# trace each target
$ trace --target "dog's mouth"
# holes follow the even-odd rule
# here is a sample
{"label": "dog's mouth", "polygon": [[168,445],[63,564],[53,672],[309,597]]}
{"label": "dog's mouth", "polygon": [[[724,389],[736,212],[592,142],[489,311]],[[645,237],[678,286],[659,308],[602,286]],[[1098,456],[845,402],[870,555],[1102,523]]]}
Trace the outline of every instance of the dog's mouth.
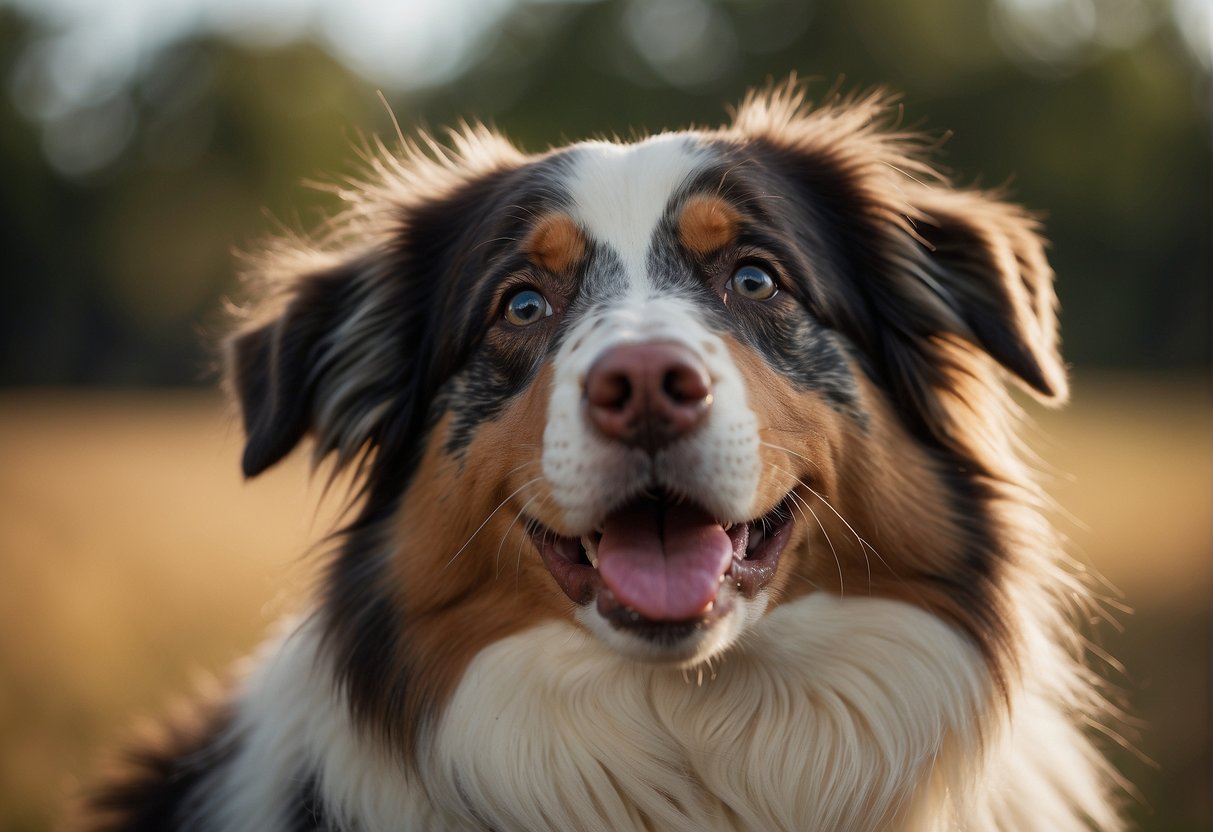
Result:
{"label": "dog's mouth", "polygon": [[779,557],[789,538],[793,521],[790,495],[768,513],[751,521],[725,526],[696,504],[663,494],[636,499],[610,513],[596,530],[577,538],[560,536],[534,522],[530,532],[545,564],[567,597],[581,605],[597,598],[598,612],[618,628],[667,630],[701,626],[727,614],[734,593],[721,591],[728,584],[744,596],[752,597],[773,578]]}

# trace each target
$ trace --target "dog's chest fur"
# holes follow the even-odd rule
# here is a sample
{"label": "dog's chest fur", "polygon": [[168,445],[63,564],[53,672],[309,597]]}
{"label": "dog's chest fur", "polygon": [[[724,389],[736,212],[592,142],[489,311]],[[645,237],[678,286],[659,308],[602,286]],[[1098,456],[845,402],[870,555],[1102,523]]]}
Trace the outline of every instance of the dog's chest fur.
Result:
{"label": "dog's chest fur", "polygon": [[[402,817],[428,818],[415,828],[566,829],[945,829],[960,817],[948,790],[981,740],[974,714],[987,694],[979,656],[961,637],[931,617],[905,604],[875,600],[847,603],[816,596],[779,609],[758,628],[745,651],[688,672],[622,661],[567,624],[552,623],[501,641],[477,656],[446,710],[418,774],[411,774],[364,746],[338,701],[328,696],[328,676],[314,653],[316,632],[306,626],[285,640],[251,680],[240,740],[250,749],[227,776],[218,810],[221,828],[239,828],[254,816],[269,829],[282,822],[275,808],[290,804],[300,782],[320,782],[325,815],[339,828],[393,829]],[[276,783],[265,782],[265,771],[293,771]],[[253,749],[273,749],[271,758]]]}
{"label": "dog's chest fur", "polygon": [[334,697],[316,626],[305,623],[268,648],[248,682],[243,711],[230,730],[239,750],[236,764],[216,777],[210,801],[196,806],[202,829],[294,830],[301,799],[324,829],[384,830],[687,829],[721,830],[890,829],[942,832],[955,829],[1085,829],[1069,801],[1097,799],[1082,773],[1086,763],[1066,716],[1032,693],[1021,700],[1032,719],[1015,725],[984,724],[979,713],[989,693],[980,658],[970,644],[941,622],[903,603],[875,600],[846,602],[818,595],[780,608],[758,627],[745,651],[691,672],[624,662],[570,625],[555,623],[503,640],[478,655],[451,701],[417,770],[412,772],[359,733],[341,697]]}

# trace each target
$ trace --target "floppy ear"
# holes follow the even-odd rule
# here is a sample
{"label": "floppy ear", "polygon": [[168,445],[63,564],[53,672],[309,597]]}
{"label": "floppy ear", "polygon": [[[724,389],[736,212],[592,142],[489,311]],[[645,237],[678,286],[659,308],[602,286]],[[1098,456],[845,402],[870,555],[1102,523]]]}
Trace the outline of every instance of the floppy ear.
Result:
{"label": "floppy ear", "polygon": [[280,461],[311,431],[316,441],[316,460],[336,450],[340,467],[375,438],[387,406],[401,388],[398,377],[402,363],[399,326],[392,326],[390,283],[378,279],[370,257],[293,279],[285,305],[277,317],[233,334],[224,347],[226,383],[241,411],[247,440],[242,462],[244,475],[251,478]]}
{"label": "floppy ear", "polygon": [[1069,396],[1066,372],[1060,355],[1053,274],[1045,256],[1037,222],[1022,209],[978,192],[958,191],[942,187],[922,187],[907,194],[917,214],[912,227],[922,246],[919,254],[923,268],[915,277],[926,282],[936,299],[944,328],[955,332],[981,348],[1043,401],[1060,404]]}

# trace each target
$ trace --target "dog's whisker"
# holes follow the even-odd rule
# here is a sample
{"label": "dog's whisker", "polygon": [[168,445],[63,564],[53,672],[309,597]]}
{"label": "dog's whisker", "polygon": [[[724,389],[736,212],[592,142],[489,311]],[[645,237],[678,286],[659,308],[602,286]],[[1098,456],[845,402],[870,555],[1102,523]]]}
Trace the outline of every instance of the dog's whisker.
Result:
{"label": "dog's whisker", "polygon": [[[827,435],[815,428],[795,427],[760,426],[757,430],[760,433],[768,432],[773,433],[782,433],[793,434],[799,436],[812,436],[824,439]],[[785,448],[780,448],[783,450],[790,450]]]}
{"label": "dog's whisker", "polygon": [[[872,591],[872,573],[869,552],[884,566],[888,573],[900,585],[908,587],[914,597],[925,601],[926,596],[917,586],[903,577],[871,544],[867,542],[826,498],[806,483],[800,478],[796,477],[791,473],[772,465],[771,467],[794,479],[832,512],[847,528],[859,544],[866,562],[869,587],[869,595]],[[814,517],[824,533],[825,529],[817,515],[813,512]],[[779,449],[794,453],[785,447]]]}
{"label": "dog's whisker", "polygon": [[[520,540],[516,554],[515,573],[515,593],[519,592],[522,553],[524,548],[525,537]],[[546,493],[542,495],[539,505],[539,514],[553,501],[550,493]],[[545,526],[540,543],[541,547],[546,544],[547,537],[550,532]],[[533,527],[539,525],[538,521],[534,520],[529,520]]]}
{"label": "dog's whisker", "polygon": [[[858,533],[855,529],[830,502],[826,497],[818,492],[806,483],[800,482],[804,487],[827,507],[847,528],[855,538],[865,553],[865,560],[868,552],[875,556],[891,573],[895,573],[892,567],[872,545]],[[869,579],[870,577],[870,563],[869,565]]]}
{"label": "dog's whisker", "polygon": [[801,516],[807,521],[807,517],[804,517],[804,510],[807,509],[817,524],[826,540],[836,564],[839,580],[839,591],[840,597],[845,597],[845,585],[844,572],[841,560],[824,525],[816,513],[807,502],[793,491],[789,495],[792,499],[791,508],[801,507]]}
{"label": "dog's whisker", "polygon": [[[804,507],[810,511],[825,535],[828,543],[830,542],[829,536],[825,529],[824,525],[810,503],[803,497],[799,495],[795,495],[795,499],[799,501]],[[868,582],[868,593],[871,594],[872,590],[872,580],[871,563],[866,551],[861,544],[860,550],[864,557]],[[837,553],[835,553],[836,561],[838,558]],[[831,548],[833,552],[832,544]]]}
{"label": "dog's whisker", "polygon": [[514,591],[516,595],[520,591],[521,565],[522,554],[526,540],[525,536],[520,536],[516,547],[515,564],[515,580]]}
{"label": "dog's whisker", "polygon": [[[857,532],[850,522],[833,506],[827,498],[799,477],[780,468],[776,468],[796,480],[799,485],[803,487],[824,504],[846,527],[860,545],[866,560],[870,551],[891,573],[896,574],[891,566],[875,548]],[[814,461],[785,447],[763,441],[762,445],[786,452],[816,466]],[[871,567],[868,563],[869,585],[871,581]]]}
{"label": "dog's whisker", "polygon": [[811,465],[819,472],[821,469],[819,463],[812,459],[791,449],[781,445],[762,440],[760,440],[760,445],[776,450],[781,451],[798,458]]}
{"label": "dog's whisker", "polygon": [[[519,592],[519,587],[521,564],[521,547],[520,545],[516,557],[515,593]],[[546,546],[548,537],[552,533],[551,530],[544,527],[543,533],[541,537],[540,544],[541,549]],[[541,503],[541,508],[552,499],[549,495],[545,495],[545,503]]]}
{"label": "dog's whisker", "polygon": [[[541,465],[541,460],[533,459],[529,459],[511,469],[506,475],[507,479],[511,475],[523,470],[530,466]],[[517,443],[516,447],[526,447],[528,444],[521,443]]]}
{"label": "dog's whisker", "polygon": [[443,568],[444,570],[450,566],[466,549],[483,528],[488,524],[494,515],[514,497],[527,488],[542,480],[544,476],[540,475],[525,482],[500,502],[469,537],[464,543],[446,563]]}
{"label": "dog's whisker", "polygon": [[[523,504],[515,515],[511,522],[503,532],[496,552],[495,561],[495,578],[500,575],[500,558],[503,545],[505,541],[518,523],[529,505],[542,496],[540,493],[532,496]],[[524,522],[524,534],[526,524]]]}

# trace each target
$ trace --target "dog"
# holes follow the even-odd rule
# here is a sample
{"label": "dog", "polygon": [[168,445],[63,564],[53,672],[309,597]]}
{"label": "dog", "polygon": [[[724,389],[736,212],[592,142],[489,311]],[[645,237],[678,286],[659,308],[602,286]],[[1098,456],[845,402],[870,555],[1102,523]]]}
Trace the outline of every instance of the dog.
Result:
{"label": "dog", "polygon": [[877,91],[811,104],[794,81],[749,94],[724,128],[663,133],[629,143],[592,140],[530,156],[482,126],[374,152],[365,181],[338,188],[346,207],[318,240],[271,243],[254,267],[267,292],[225,344],[226,380],[247,432],[242,471],[256,477],[310,437],[315,458],[355,478],[356,512],[340,532],[313,612],[288,623],[221,700],[134,757],[94,800],[96,828],[120,830],[1120,830],[1118,778],[1088,734],[1109,712],[1073,621],[1093,601],[1066,560],[1018,441],[1009,379],[1048,405],[1067,399],[1052,276],[1035,216],[991,193],[953,187],[931,166],[932,139],[900,128],[895,100]]}

